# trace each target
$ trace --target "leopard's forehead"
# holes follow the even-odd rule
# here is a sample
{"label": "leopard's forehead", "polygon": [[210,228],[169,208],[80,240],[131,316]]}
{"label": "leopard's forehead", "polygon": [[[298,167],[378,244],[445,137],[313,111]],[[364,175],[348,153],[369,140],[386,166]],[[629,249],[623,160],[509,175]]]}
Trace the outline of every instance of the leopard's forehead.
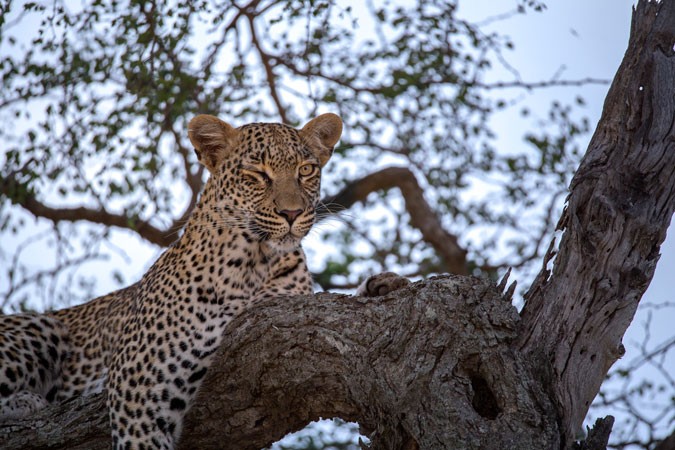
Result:
{"label": "leopard's forehead", "polygon": [[298,130],[286,125],[275,123],[253,123],[237,128],[240,133],[239,148],[244,158],[252,163],[279,166],[296,166],[300,161],[315,159],[313,154],[307,147]]}

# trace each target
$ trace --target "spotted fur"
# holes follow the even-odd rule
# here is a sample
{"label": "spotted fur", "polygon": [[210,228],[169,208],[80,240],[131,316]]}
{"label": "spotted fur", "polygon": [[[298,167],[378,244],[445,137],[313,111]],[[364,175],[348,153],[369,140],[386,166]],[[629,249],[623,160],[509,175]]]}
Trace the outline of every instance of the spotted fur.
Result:
{"label": "spotted fur", "polygon": [[24,416],[40,409],[56,399],[57,393],[61,392],[63,387],[62,369],[65,361],[69,358],[71,349],[66,328],[59,321],[49,317],[32,314],[22,314],[0,317],[0,410],[4,418],[15,418]]}
{"label": "spotted fur", "polygon": [[321,169],[327,162],[343,128],[339,117],[324,113],[299,130],[280,124],[249,124],[236,129],[214,117],[204,115],[195,117],[189,124],[189,136],[200,160],[212,173],[180,239],[164,252],[138,283],[85,304],[44,315],[20,315],[3,317],[0,326],[0,419],[28,415],[53,401],[100,391],[105,385],[114,449],[170,449],[177,445],[185,412],[189,408],[219,344],[224,326],[237,314],[260,297],[312,293],[312,285],[300,241],[314,224],[319,195]]}

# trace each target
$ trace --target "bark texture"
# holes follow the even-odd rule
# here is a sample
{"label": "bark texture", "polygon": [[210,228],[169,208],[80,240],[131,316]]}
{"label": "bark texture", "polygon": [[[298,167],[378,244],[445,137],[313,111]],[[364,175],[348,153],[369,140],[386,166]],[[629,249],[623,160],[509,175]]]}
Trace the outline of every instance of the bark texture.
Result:
{"label": "bark texture", "polygon": [[[188,413],[181,448],[257,450],[321,417],[338,417],[359,422],[377,449],[400,449],[413,444],[423,449],[550,449],[558,445],[556,413],[546,393],[530,378],[528,362],[510,347],[519,330],[519,316],[509,300],[491,282],[468,277],[448,276],[415,284],[385,296],[369,299],[333,294],[266,300],[245,311],[228,326],[224,343],[206,379],[195,406]],[[0,447],[4,449],[36,448],[105,449],[110,445],[108,424],[103,400],[101,395],[49,408],[36,419],[0,425]]]}
{"label": "bark texture", "polygon": [[609,368],[624,352],[621,340],[654,273],[661,245],[675,209],[675,152],[675,0],[657,2],[639,1],[634,11],[629,46],[606,99],[602,116],[585,156],[573,179],[567,206],[557,226],[562,233],[558,254],[553,245],[546,256],[543,268],[528,292],[523,313],[523,331],[516,346],[522,351],[540,359],[540,367],[552,373],[553,394],[560,412],[564,437],[568,443],[580,426]]}

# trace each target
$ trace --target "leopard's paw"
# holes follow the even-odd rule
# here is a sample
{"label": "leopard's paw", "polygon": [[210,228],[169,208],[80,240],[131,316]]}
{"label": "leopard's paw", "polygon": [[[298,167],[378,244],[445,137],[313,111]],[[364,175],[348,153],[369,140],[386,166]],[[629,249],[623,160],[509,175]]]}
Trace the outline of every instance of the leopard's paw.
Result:
{"label": "leopard's paw", "polygon": [[358,296],[373,297],[385,295],[389,293],[407,286],[410,282],[408,279],[392,272],[385,272],[383,273],[371,276],[364,280],[357,289],[356,294]]}

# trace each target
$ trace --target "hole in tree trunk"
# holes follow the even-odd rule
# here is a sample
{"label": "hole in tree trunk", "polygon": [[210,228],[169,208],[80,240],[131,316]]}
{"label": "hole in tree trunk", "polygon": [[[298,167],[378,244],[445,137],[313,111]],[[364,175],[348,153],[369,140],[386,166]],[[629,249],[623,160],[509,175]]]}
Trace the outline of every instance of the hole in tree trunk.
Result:
{"label": "hole in tree trunk", "polygon": [[488,385],[485,379],[477,375],[471,375],[470,378],[472,387],[474,394],[472,400],[472,405],[475,411],[481,416],[488,419],[493,420],[497,417],[501,410],[498,405],[495,397]]}
{"label": "hole in tree trunk", "polygon": [[359,439],[366,444],[370,443],[369,439],[359,433],[359,424],[352,422],[347,422],[338,418],[333,419],[325,419],[309,423],[306,427],[296,432],[289,434],[266,450],[316,449],[337,449],[354,450],[360,448]]}

